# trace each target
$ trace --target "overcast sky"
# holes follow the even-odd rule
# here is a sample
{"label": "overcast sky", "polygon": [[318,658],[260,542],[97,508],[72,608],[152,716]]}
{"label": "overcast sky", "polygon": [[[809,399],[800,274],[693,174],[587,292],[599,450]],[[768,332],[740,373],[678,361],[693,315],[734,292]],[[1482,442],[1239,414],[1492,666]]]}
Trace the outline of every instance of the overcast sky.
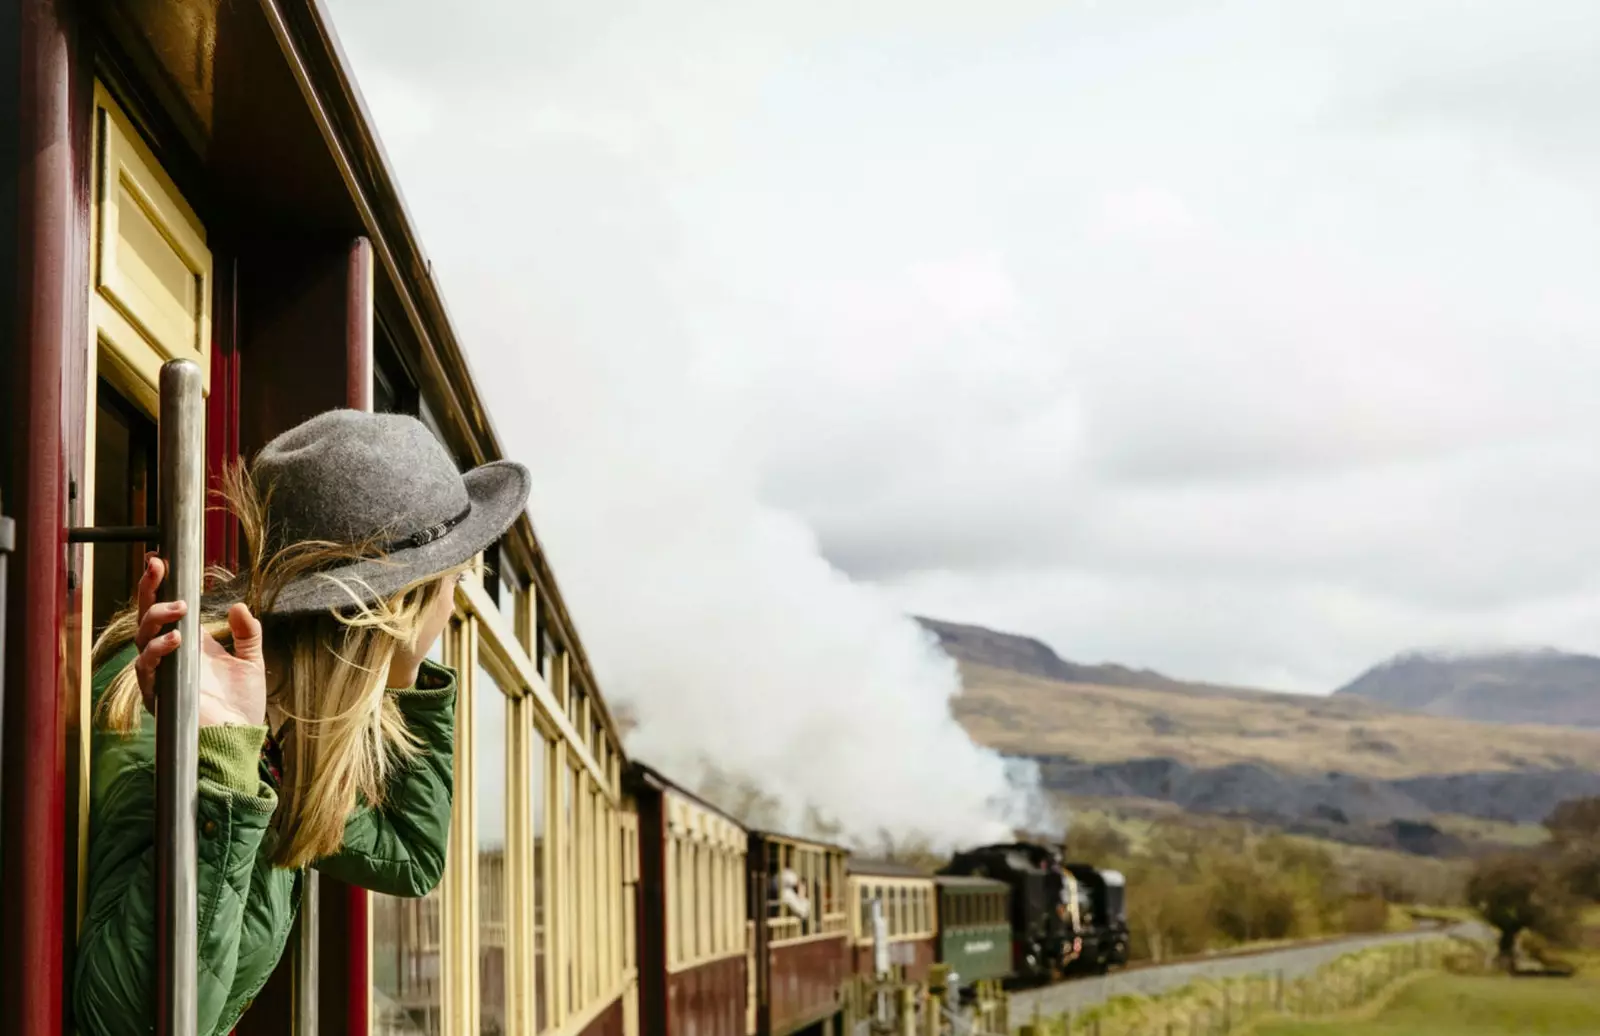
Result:
{"label": "overcast sky", "polygon": [[[1329,690],[1390,653],[1413,647],[1540,643],[1600,652],[1600,407],[1600,117],[1600,6],[1589,0],[1483,4],[1422,0],[1363,3],[857,0],[518,0],[329,0],[336,22],[509,450],[536,468],[534,515],[600,666],[638,692],[620,652],[645,651],[638,624],[606,613],[730,595],[730,615],[702,602],[706,639],[739,642],[738,597],[784,596],[789,579],[753,586],[758,565],[692,585],[709,561],[694,552],[773,522],[756,551],[816,553],[879,602],[1042,637],[1070,659],[1146,665],[1181,676],[1306,691]],[[643,573],[676,550],[680,564]]]}

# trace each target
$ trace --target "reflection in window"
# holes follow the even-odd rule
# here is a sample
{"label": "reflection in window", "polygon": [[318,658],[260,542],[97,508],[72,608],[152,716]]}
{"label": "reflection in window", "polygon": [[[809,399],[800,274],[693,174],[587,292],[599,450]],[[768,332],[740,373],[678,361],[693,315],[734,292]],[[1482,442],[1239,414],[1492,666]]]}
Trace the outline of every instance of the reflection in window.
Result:
{"label": "reflection in window", "polygon": [[474,736],[473,741],[479,887],[479,969],[480,1033],[484,1036],[501,1036],[507,1031],[507,997],[506,974],[507,918],[506,816],[508,701],[488,672],[480,666],[476,671],[473,689]]}
{"label": "reflection in window", "polygon": [[[373,1036],[439,1036],[443,1032],[441,982],[442,886],[420,899],[398,898],[371,893],[373,1012]],[[431,661],[442,663],[444,659],[443,637],[426,654]]]}
{"label": "reflection in window", "polygon": [[531,808],[532,858],[533,974],[533,998],[535,1005],[535,1031],[542,1032],[548,1024],[548,1014],[545,969],[547,938],[547,905],[544,886],[546,833],[545,816],[549,750],[546,739],[535,729],[530,739],[529,782],[528,796]]}
{"label": "reflection in window", "polygon": [[[581,879],[576,868],[576,854],[574,850],[577,834],[574,810],[574,787],[576,776],[571,766],[562,765],[563,842],[565,860],[563,872],[567,879],[567,886],[562,897],[563,903],[562,919],[566,923],[568,932],[574,932],[577,916],[574,901],[577,882]],[[566,955],[566,1002],[571,1009],[579,1005],[574,964],[581,936],[569,942],[569,951]]]}
{"label": "reflection in window", "polygon": [[440,956],[441,922],[441,892],[437,889],[420,899],[402,899],[375,893],[371,895],[373,1004],[373,1031],[376,1036],[439,1036],[442,1032],[442,1014]]}

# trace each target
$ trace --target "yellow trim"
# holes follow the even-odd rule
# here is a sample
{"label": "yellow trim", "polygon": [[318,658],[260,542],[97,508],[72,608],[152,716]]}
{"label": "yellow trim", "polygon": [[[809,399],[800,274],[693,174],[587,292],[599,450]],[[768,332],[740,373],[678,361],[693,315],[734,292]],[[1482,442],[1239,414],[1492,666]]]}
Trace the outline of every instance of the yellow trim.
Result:
{"label": "yellow trim", "polygon": [[[199,363],[205,388],[209,390],[211,337],[212,257],[206,243],[206,230],[103,84],[94,84],[94,175],[91,202],[92,237],[90,322],[98,339],[109,347],[110,357],[146,394],[141,402],[153,411],[159,366],[168,359],[187,358]],[[173,274],[191,279],[192,298],[174,298],[170,292]]]}
{"label": "yellow trim", "polygon": [[593,1003],[570,1015],[558,1026],[547,1030],[545,1036],[571,1036],[580,1032],[613,1004],[622,999],[637,983],[637,974],[630,972],[624,976]]}
{"label": "yellow trim", "polygon": [[[883,897],[890,942],[920,941],[934,937],[937,929],[937,907],[934,882],[929,878],[863,875],[849,875],[847,883],[852,944],[857,945],[870,945],[874,936],[867,927],[863,907],[863,892],[874,898]],[[911,893],[903,897],[899,893]]]}
{"label": "yellow trim", "polygon": [[[847,933],[841,928],[811,935],[784,939],[771,939],[768,944],[771,948],[794,946],[830,939],[836,939],[847,940]],[[842,916],[837,919],[843,921]]]}
{"label": "yellow trim", "polygon": [[[587,740],[570,721],[549,687],[533,665],[527,653],[518,642],[508,620],[498,609],[480,582],[468,578],[458,587],[458,599],[481,623],[499,655],[514,669],[517,680],[539,704],[543,719],[567,745],[577,747],[577,758],[613,802],[617,797],[611,783],[588,747]],[[560,668],[564,671],[569,665],[563,651],[557,657]]]}
{"label": "yellow trim", "polygon": [[674,964],[667,968],[668,974],[676,974],[692,970],[724,960],[747,957],[747,947],[742,946],[716,954]]}

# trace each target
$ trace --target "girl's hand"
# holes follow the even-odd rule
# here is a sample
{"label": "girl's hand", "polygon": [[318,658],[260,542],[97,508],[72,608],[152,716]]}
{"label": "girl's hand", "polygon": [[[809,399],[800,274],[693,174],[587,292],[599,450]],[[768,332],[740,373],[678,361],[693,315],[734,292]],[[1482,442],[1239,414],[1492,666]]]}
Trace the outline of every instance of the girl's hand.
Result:
{"label": "girl's hand", "polygon": [[[201,726],[229,724],[261,725],[265,721],[266,681],[261,626],[243,603],[234,605],[227,617],[233,641],[232,654],[211,636],[204,636],[202,642],[199,700],[199,722]],[[139,621],[134,641],[138,653],[134,667],[146,708],[155,712],[154,675],[160,661],[177,649],[182,639],[178,630],[161,633],[162,627],[176,622],[188,612],[186,601],[155,602],[155,594],[166,574],[165,561],[150,553],[137,591]]]}
{"label": "girl's hand", "polygon": [[211,636],[203,637],[200,678],[199,723],[201,727],[226,724],[259,725],[265,723],[267,685],[262,643],[262,626],[244,603],[235,603],[227,615],[232,641],[232,653]]}

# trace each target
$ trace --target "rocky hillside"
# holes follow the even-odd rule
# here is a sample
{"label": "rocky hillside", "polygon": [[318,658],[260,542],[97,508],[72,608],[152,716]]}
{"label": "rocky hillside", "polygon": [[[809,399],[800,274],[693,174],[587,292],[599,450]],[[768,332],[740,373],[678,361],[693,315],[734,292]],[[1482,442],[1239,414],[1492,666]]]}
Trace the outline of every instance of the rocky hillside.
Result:
{"label": "rocky hillside", "polygon": [[1600,657],[1543,650],[1537,651],[1461,655],[1409,653],[1380,664],[1337,691],[1336,695],[1359,697],[1396,708],[1434,715],[1504,723],[1533,723],[1600,728]]}
{"label": "rocky hillside", "polygon": [[1330,696],[1297,695],[1188,683],[1156,673],[1119,666],[1087,666],[1062,659],[1042,641],[971,627],[923,620],[960,665],[965,691],[952,704],[956,717],[977,740],[1010,754],[1038,761],[1046,788],[1074,798],[1175,805],[1189,811],[1247,817],[1287,828],[1359,843],[1433,852],[1447,851],[1451,843],[1431,823],[1443,814],[1511,824],[1538,823],[1560,800],[1600,792],[1600,730],[1566,729],[1545,725],[1502,725],[1403,711],[1358,694]]}

